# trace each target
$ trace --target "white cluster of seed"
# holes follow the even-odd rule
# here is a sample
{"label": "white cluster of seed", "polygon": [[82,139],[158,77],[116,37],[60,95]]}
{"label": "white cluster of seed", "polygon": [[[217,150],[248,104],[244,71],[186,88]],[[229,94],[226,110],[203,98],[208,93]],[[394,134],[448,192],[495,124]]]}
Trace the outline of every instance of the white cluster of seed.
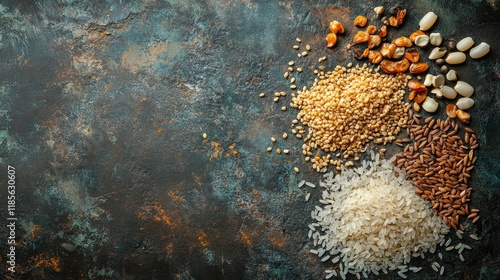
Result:
{"label": "white cluster of seed", "polygon": [[[435,94],[437,98],[455,99],[458,93],[464,97],[456,101],[456,105],[460,110],[465,110],[473,106],[474,102],[470,97],[474,91],[473,87],[462,81],[458,81],[454,88],[444,85],[444,76],[440,75],[436,76],[427,74],[424,84],[427,86],[434,85],[434,89],[431,92]],[[478,59],[484,56],[490,51],[490,47],[487,43],[483,42],[474,47],[474,40],[470,37],[465,37],[456,44],[457,51],[453,52],[449,52],[447,56],[444,60],[447,64],[452,65],[460,64],[466,62],[466,57],[465,52],[470,49],[469,56],[474,59]],[[431,33],[430,36],[424,35],[417,36],[415,44],[420,47],[426,47],[430,43],[435,47],[431,52],[429,56],[429,60],[437,60],[443,58],[447,53],[447,49],[440,46],[443,40],[443,36],[439,33]],[[438,17],[434,12],[428,12],[419,22],[420,30],[425,31],[432,28]],[[428,112],[434,112],[438,109],[438,104],[435,100],[428,96],[421,107]],[[450,81],[457,81],[456,71],[452,70],[448,71],[445,65],[446,73],[446,78]],[[437,86],[435,81],[439,81]]]}

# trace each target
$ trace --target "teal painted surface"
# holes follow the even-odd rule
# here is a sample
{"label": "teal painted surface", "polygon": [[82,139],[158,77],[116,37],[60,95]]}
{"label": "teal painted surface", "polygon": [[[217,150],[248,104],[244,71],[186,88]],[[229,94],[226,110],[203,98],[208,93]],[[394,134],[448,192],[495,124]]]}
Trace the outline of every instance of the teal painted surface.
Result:
{"label": "teal painted surface", "polygon": [[[271,100],[272,92],[289,89],[282,70],[288,61],[297,59],[291,47],[299,36],[314,49],[305,63],[312,67],[319,56],[328,55],[326,67],[355,62],[345,48],[355,29],[351,28],[332,51],[324,48],[323,40],[330,20],[339,19],[347,26],[357,14],[371,15],[373,7],[383,3],[339,1],[334,4],[330,1],[115,1],[39,1],[36,5],[29,1],[1,1],[0,12],[0,162],[17,166],[19,179],[19,277],[27,279],[321,279],[327,266],[309,253],[313,243],[307,239],[310,212],[321,195],[319,189],[311,190],[311,201],[304,201],[307,190],[295,187],[303,179],[317,183],[320,177],[306,165],[301,154],[301,144],[287,129],[297,112],[290,109],[283,113]],[[455,40],[470,35],[493,46],[491,53],[484,59],[455,67],[460,78],[474,85],[476,105],[469,111],[473,116],[471,126],[478,134],[481,146],[476,170],[473,174],[474,195],[472,205],[481,209],[481,223],[468,229],[482,237],[479,242],[468,242],[474,249],[464,253],[467,262],[462,263],[453,251],[445,255],[446,279],[496,279],[499,275],[499,252],[500,146],[498,70],[500,46],[498,1],[413,1],[407,4],[408,20],[403,27],[390,33],[394,37],[413,31],[422,15],[431,9],[440,15],[436,30]],[[437,259],[434,255],[427,260],[416,260],[414,264],[427,266],[419,275],[409,274],[411,279],[437,279],[428,263]],[[275,147],[290,148],[290,156],[266,152],[271,135],[279,139]],[[296,82],[300,85],[311,85],[313,76],[308,69]],[[258,98],[259,92],[267,92],[267,98]],[[285,140],[280,138],[284,131],[291,135]],[[293,172],[293,166],[301,167],[299,175]],[[2,242],[2,266],[5,259]],[[3,227],[0,236],[7,236]]]}

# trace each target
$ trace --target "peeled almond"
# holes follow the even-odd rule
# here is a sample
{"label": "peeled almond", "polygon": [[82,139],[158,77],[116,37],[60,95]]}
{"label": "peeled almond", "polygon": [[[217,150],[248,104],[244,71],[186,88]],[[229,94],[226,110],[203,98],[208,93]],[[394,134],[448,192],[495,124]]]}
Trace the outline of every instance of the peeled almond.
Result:
{"label": "peeled almond", "polygon": [[451,52],[453,53],[449,53],[446,59],[445,58],[446,63],[451,64],[459,64],[463,63],[466,59],[466,57],[464,53],[460,52]]}
{"label": "peeled almond", "polygon": [[474,101],[470,98],[468,97],[464,97],[457,100],[456,105],[459,109],[464,110],[471,108],[474,104]]}
{"label": "peeled almond", "polygon": [[435,47],[431,52],[429,56],[429,59],[434,60],[438,59],[442,57],[446,54],[446,48],[442,47]]}
{"label": "peeled almond", "polygon": [[428,95],[425,100],[422,104],[421,107],[426,111],[430,113],[432,113],[436,111],[438,107],[439,104],[432,98],[431,99]]}
{"label": "peeled almond", "polygon": [[449,71],[446,75],[447,80],[450,81],[456,81],[457,79],[456,71],[452,69],[452,70]]}
{"label": "peeled almond", "polygon": [[480,58],[486,55],[490,50],[490,46],[486,43],[483,42],[471,49],[469,54],[471,58],[476,59]]}
{"label": "peeled almond", "polygon": [[465,97],[470,97],[474,92],[474,88],[469,84],[463,81],[457,81],[457,82],[454,88],[456,92]]}
{"label": "peeled almond", "polygon": [[419,46],[420,47],[426,47],[429,43],[429,36],[425,35],[418,35],[420,36],[416,36],[415,41],[415,45]]}
{"label": "peeled almond", "polygon": [[436,14],[432,12],[428,12],[420,21],[419,24],[420,30],[425,31],[429,29],[433,26],[437,19],[437,15]]}
{"label": "peeled almond", "polygon": [[439,76],[435,76],[432,82],[432,85],[437,88],[441,88],[445,83],[445,79],[443,75],[437,75]]}
{"label": "peeled almond", "polygon": [[457,43],[456,47],[458,50],[463,52],[469,49],[474,43],[473,39],[471,37],[467,37],[461,40]]}
{"label": "peeled almond", "polygon": [[442,42],[443,37],[442,36],[440,33],[431,33],[429,37],[430,37],[430,43],[435,46],[439,46]]}
{"label": "peeled almond", "polygon": [[457,93],[454,89],[446,85],[441,88],[441,94],[445,97],[452,100],[456,98],[457,94]]}

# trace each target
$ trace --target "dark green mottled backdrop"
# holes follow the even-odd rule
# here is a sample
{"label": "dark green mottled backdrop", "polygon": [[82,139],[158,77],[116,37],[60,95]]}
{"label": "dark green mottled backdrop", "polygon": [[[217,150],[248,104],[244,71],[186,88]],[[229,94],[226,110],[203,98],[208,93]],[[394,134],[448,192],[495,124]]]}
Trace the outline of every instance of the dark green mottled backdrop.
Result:
{"label": "dark green mottled backdrop", "polygon": [[[273,105],[271,94],[275,91],[289,91],[283,72],[286,62],[298,59],[292,47],[297,36],[314,48],[309,56],[299,61],[306,71],[299,76],[297,85],[311,85],[313,77],[311,70],[320,56],[327,55],[326,67],[356,62],[345,48],[355,31],[351,23],[356,15],[363,14],[374,23],[373,8],[379,4],[389,8],[395,4],[387,1],[322,1],[212,0],[203,1],[147,0],[78,1],[74,0],[2,1],[0,7],[0,189],[0,274],[7,276],[7,202],[7,165],[15,166],[17,178],[17,267],[13,279],[321,279],[325,265],[309,252],[312,245],[307,238],[309,215],[320,195],[320,189],[313,190],[310,202],[303,201],[306,191],[295,187],[301,179],[318,182],[319,175],[309,170],[302,157],[300,140],[290,137],[276,144],[291,150],[290,155],[264,152],[272,137],[286,132],[297,111],[280,109],[290,98]],[[474,249],[463,253],[467,261],[461,263],[455,251],[447,254],[442,262],[447,268],[444,279],[498,279],[500,275],[500,132],[499,128],[500,24],[500,1],[419,1],[401,1],[408,10],[406,23],[397,31],[390,29],[391,38],[416,30],[421,17],[431,9],[440,17],[434,31],[443,33],[445,39],[472,36],[476,42],[487,41],[493,48],[486,58],[455,67],[459,77],[476,88],[471,127],[478,133],[480,142],[479,157],[472,181],[474,190],[472,206],[482,209],[480,224],[468,227],[466,236],[473,232],[480,236],[480,242],[465,241]],[[324,48],[324,37],[333,18],[344,22],[348,32],[333,50]],[[426,268],[417,275],[409,274],[410,279],[438,279],[430,265],[437,257],[411,262]],[[267,98],[258,98],[259,92],[267,92]],[[293,172],[294,165],[301,168],[299,175]],[[444,116],[443,105],[437,114]]]}

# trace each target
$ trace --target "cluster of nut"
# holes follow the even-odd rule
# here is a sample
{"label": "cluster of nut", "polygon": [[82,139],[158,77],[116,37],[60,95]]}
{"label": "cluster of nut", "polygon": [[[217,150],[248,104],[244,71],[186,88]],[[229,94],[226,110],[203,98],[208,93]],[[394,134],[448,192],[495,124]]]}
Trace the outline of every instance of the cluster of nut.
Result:
{"label": "cluster of nut", "polygon": [[[418,51],[412,47],[415,42],[415,35],[407,37],[403,36],[395,39],[391,42],[382,43],[383,38],[387,37],[387,26],[398,27],[403,23],[406,13],[406,9],[402,9],[398,7],[389,9],[392,15],[388,18],[381,19],[383,24],[379,29],[373,25],[368,26],[365,31],[360,31],[354,36],[353,41],[356,45],[364,43],[368,43],[364,51],[358,48],[352,48],[355,56],[358,59],[368,58],[371,63],[376,65],[380,64],[380,68],[387,74],[403,73],[409,70],[411,74],[417,75],[428,70],[428,64],[425,62],[420,62],[420,55]],[[379,15],[383,13],[383,8],[378,7],[374,10]],[[380,50],[374,49],[382,44]],[[361,18],[359,15],[356,19]]]}

